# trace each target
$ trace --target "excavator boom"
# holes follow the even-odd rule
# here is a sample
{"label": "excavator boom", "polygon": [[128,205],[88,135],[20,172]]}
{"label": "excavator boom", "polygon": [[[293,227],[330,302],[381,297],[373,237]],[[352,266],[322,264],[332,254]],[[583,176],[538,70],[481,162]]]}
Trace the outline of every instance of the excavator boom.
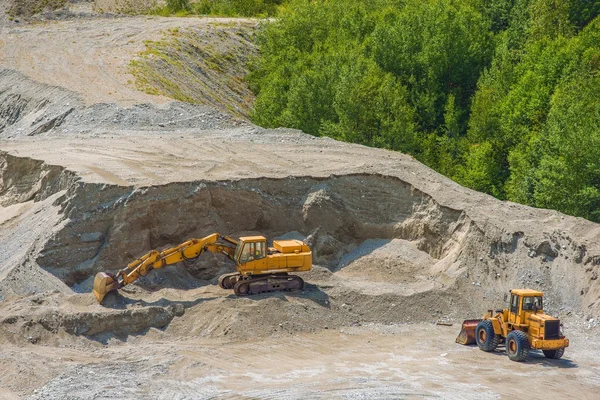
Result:
{"label": "excavator boom", "polygon": [[160,252],[153,250],[149,252],[127,265],[127,267],[119,271],[115,275],[104,272],[100,272],[95,276],[93,293],[100,304],[108,292],[121,288],[148,274],[152,269],[157,269],[183,261],[192,261],[199,257],[203,252],[208,251],[215,253],[221,253],[232,259],[234,252],[238,242],[234,239],[215,233],[200,239],[191,239],[177,246],[166,249]]}

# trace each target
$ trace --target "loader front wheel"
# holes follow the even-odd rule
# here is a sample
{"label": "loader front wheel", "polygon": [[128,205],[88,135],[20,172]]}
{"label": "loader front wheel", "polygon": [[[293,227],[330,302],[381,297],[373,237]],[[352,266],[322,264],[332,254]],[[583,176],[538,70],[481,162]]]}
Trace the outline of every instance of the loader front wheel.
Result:
{"label": "loader front wheel", "polygon": [[528,358],[530,347],[529,342],[526,335],[523,331],[514,330],[509,333],[506,338],[506,351],[508,356],[510,360],[519,362],[524,361]]}
{"label": "loader front wheel", "polygon": [[476,341],[480,349],[487,352],[494,351],[498,345],[501,338],[495,334],[493,326],[492,321],[488,320],[483,320],[477,324],[475,335]]}
{"label": "loader front wheel", "polygon": [[543,350],[543,352],[546,358],[553,359],[559,359],[563,356],[565,349],[565,347],[554,350]]}

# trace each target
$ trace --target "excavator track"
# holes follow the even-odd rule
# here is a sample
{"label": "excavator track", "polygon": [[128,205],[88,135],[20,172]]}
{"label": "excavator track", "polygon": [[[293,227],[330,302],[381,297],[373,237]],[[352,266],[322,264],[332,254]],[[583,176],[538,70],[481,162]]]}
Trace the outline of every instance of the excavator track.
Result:
{"label": "excavator track", "polygon": [[280,274],[274,275],[259,275],[244,277],[235,283],[233,288],[236,295],[243,296],[252,295],[262,293],[286,291],[295,291],[302,290],[304,286],[304,282],[302,278],[294,275]]}
{"label": "excavator track", "polygon": [[224,274],[219,277],[218,284],[222,289],[232,289],[239,280],[241,276],[241,274],[237,272],[232,273]]}

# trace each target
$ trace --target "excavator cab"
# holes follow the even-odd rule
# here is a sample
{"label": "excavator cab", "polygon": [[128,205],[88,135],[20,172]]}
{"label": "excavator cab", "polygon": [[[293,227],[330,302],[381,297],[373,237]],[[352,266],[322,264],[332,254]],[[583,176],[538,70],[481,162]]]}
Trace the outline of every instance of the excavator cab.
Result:
{"label": "excavator cab", "polygon": [[247,264],[247,263],[265,258],[267,254],[266,238],[262,236],[253,236],[249,237],[242,237],[239,241],[234,254],[234,261],[239,265]]}
{"label": "excavator cab", "polygon": [[268,251],[266,243],[266,238],[262,236],[251,236],[247,237],[241,237],[235,250],[234,256],[233,258],[236,264],[238,271],[242,274],[257,273],[266,269],[267,269],[267,257]]}

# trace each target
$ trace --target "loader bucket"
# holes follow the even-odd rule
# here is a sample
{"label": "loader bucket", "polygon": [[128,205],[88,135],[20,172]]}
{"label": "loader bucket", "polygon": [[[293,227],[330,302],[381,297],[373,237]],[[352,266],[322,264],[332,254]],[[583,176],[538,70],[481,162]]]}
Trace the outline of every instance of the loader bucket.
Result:
{"label": "loader bucket", "polygon": [[106,294],[114,290],[118,289],[119,284],[118,281],[114,275],[103,272],[100,272],[95,275],[94,282],[93,293],[100,304],[106,295]]}
{"label": "loader bucket", "polygon": [[456,340],[457,343],[464,345],[474,344],[476,341],[475,335],[476,333],[476,328],[481,319],[474,319],[472,320],[466,320],[463,322],[461,330]]}

